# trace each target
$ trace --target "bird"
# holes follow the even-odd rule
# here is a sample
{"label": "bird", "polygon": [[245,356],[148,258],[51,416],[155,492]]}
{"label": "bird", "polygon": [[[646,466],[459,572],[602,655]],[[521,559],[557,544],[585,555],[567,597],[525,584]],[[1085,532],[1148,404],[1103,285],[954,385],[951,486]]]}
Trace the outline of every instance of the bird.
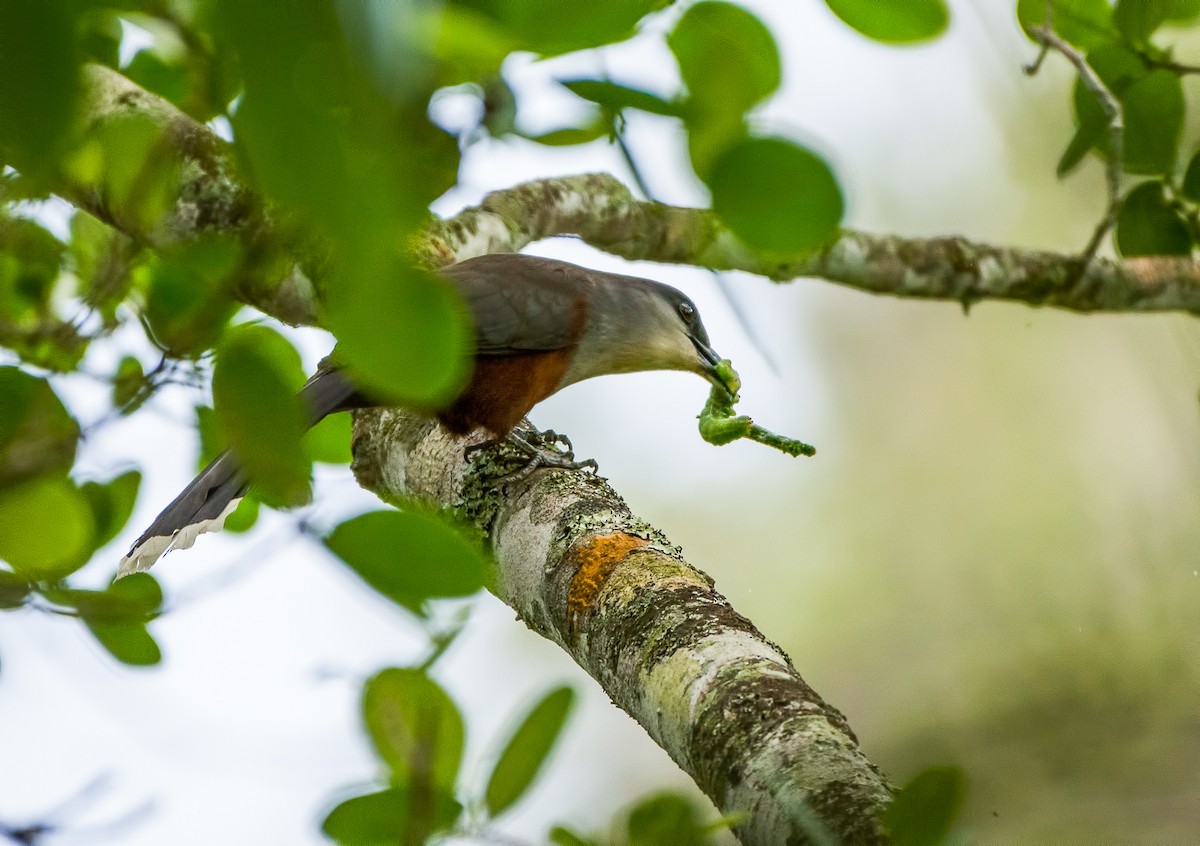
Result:
{"label": "bird", "polygon": [[[707,333],[694,303],[682,291],[650,279],[601,271],[563,261],[517,253],[495,253],[467,259],[437,271],[458,291],[474,326],[473,368],[464,388],[433,415],[447,431],[458,436],[483,428],[497,441],[507,438],[530,456],[530,465],[576,468],[595,462],[574,462],[570,453],[551,456],[533,446],[515,430],[536,404],[569,385],[598,376],[655,370],[690,371],[727,390]],[[167,551],[191,547],[199,533],[218,530],[249,486],[235,455],[227,451],[212,461],[155,519],[119,563],[118,576],[146,570]],[[330,356],[300,390],[311,427],[331,413],[381,405],[360,390]]]}

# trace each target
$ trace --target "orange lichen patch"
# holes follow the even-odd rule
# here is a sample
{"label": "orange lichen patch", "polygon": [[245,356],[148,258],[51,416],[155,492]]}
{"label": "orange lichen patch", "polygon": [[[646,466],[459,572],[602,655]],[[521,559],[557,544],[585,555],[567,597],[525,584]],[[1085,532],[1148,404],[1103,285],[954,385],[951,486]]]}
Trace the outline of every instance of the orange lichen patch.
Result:
{"label": "orange lichen patch", "polygon": [[575,545],[569,553],[569,559],[576,568],[568,594],[568,614],[573,628],[577,618],[589,610],[612,571],[634,550],[648,544],[648,540],[622,532],[615,532],[610,534],[595,536]]}

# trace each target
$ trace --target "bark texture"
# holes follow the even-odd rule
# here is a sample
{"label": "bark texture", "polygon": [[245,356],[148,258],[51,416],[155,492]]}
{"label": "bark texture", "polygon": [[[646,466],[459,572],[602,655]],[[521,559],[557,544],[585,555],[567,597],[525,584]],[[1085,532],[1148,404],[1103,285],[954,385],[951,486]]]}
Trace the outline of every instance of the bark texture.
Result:
{"label": "bark texture", "polygon": [[844,717],[805,682],[785,654],[731,607],[706,575],[690,565],[663,534],[635,516],[602,478],[584,472],[543,471],[499,491],[488,486],[488,478],[501,471],[488,451],[464,462],[463,447],[477,439],[459,439],[405,411],[381,410],[356,414],[354,469],[361,483],[387,499],[414,495],[470,516],[488,535],[497,566],[493,589],[531,629],[560,645],[671,755],[723,812],[746,812],[748,818],[734,830],[745,844],[842,843],[885,842],[878,816],[892,796],[886,780],[864,755]]}

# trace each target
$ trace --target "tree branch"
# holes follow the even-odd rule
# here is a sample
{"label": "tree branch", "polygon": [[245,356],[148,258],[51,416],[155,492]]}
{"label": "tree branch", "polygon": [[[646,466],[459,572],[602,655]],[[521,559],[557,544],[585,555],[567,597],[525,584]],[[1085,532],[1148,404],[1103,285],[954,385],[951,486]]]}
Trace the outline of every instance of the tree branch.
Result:
{"label": "tree branch", "polygon": [[[730,606],[706,576],[688,565],[659,532],[633,516],[617,495],[598,478],[578,473],[540,472],[502,492],[481,483],[493,450],[481,453],[469,469],[462,450],[472,439],[453,438],[433,422],[397,410],[359,413],[355,428],[355,471],[361,484],[388,500],[414,494],[463,512],[491,533],[498,569],[495,591],[533,628],[561,645],[663,746],[723,810],[751,812],[737,832],[749,844],[848,842],[873,843],[885,840],[878,816],[892,796],[888,782],[863,754],[841,713],[821,700],[793,668],[788,658]],[[95,183],[65,180],[61,193],[142,243],[162,249],[216,232],[242,236],[261,249],[276,249],[271,214],[235,177],[229,148],[201,125],[111,71],[90,67],[88,125],[93,132],[134,112],[150,118],[179,156],[177,196],[162,218],[148,224],[97,176]],[[587,176],[532,184],[491,195],[487,211],[474,210],[438,224],[418,253],[435,267],[482,251],[512,251],[537,238],[576,230],[609,247],[637,241],[628,193],[612,176]],[[234,291],[244,301],[292,322],[315,322],[315,285],[294,269],[277,279],[243,279]],[[712,221],[705,212],[654,206],[673,221]]]}
{"label": "tree branch", "polygon": [[470,516],[489,536],[497,567],[494,590],[532,630],[560,645],[673,757],[723,812],[748,811],[748,819],[734,830],[745,844],[831,842],[862,843],[885,842],[878,816],[892,796],[888,782],[864,755],[844,717],[803,680],[784,653],[730,606],[706,575],[688,564],[662,533],[635,516],[602,478],[581,472],[542,471],[501,491],[488,487],[487,476],[495,474],[486,454],[467,463],[463,450],[483,436],[453,437],[430,421],[396,409],[356,413],[353,468],[361,484],[386,499],[417,496]]}
{"label": "tree branch", "polygon": [[[429,225],[426,239],[415,247],[418,259],[434,268],[483,253],[517,251],[537,239],[572,234],[597,248],[628,259],[696,265],[721,270],[741,270],[781,281],[813,276],[872,293],[911,298],[950,300],[967,305],[986,300],[1007,300],[1081,311],[1149,312],[1182,311],[1200,315],[1200,264],[1184,257],[1145,257],[1122,261],[1094,258],[1080,275],[1079,256],[983,244],[956,237],[912,238],[843,231],[834,243],[813,254],[793,259],[760,255],[740,242],[708,211],[637,200],[619,180],[605,173],[533,181],[488,195],[480,205]],[[215,231],[240,233],[258,252],[285,253],[269,210],[238,180],[229,147],[201,124],[107,68],[89,65],[86,72],[89,128],[94,131],[133,112],[149,117],[173,143],[180,160],[177,202],[154,226],[139,225],[136,214],[105,194],[103,184],[64,180],[59,193],[142,243],[161,248]],[[318,272],[296,260],[273,263],[286,269],[272,278],[254,273],[236,281],[234,290],[239,299],[294,325],[316,323],[316,291],[309,274]]]}

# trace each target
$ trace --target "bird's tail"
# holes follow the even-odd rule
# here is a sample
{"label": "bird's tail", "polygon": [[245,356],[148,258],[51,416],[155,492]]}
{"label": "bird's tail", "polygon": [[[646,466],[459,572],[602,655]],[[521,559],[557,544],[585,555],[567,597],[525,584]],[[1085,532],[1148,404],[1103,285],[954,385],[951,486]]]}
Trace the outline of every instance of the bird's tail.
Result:
{"label": "bird's tail", "polygon": [[[119,563],[118,577],[147,570],[167,551],[190,548],[199,534],[219,530],[247,490],[248,484],[235,456],[229,452],[223,452],[199,473],[157,517]],[[362,405],[361,397],[343,373],[324,363],[301,389],[300,395],[309,409],[309,426],[314,425],[329,414]]]}

